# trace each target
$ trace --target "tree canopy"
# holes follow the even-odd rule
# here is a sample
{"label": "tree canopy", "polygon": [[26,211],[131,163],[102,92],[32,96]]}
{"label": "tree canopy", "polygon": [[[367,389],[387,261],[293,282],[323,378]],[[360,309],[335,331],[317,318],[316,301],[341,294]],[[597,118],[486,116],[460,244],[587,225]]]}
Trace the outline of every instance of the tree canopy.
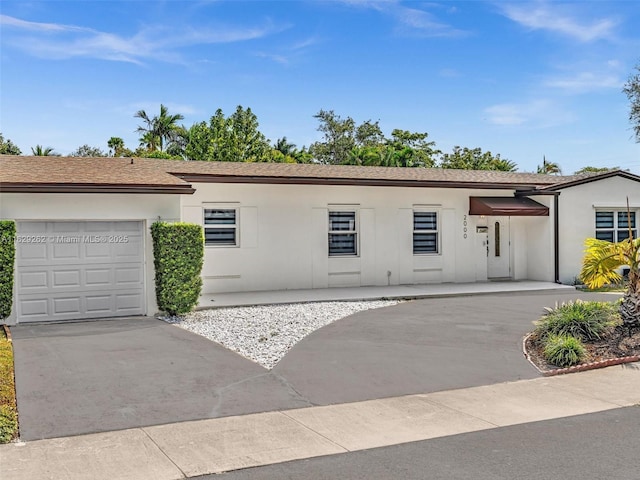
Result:
{"label": "tree canopy", "polygon": [[633,129],[636,141],[640,143],[640,64],[635,67],[636,73],[632,74],[624,86],[623,91],[627,96],[630,102],[629,119]]}
{"label": "tree canopy", "polygon": [[34,147],[31,147],[32,154],[35,156],[59,156],[61,155],[56,152],[55,152],[53,147],[42,147],[44,146],[38,144]]}
{"label": "tree canopy", "polygon": [[90,146],[88,144],[84,144],[66,156],[73,157],[105,157],[108,155],[99,148]]}
{"label": "tree canopy", "polygon": [[456,146],[451,154],[446,153],[442,155],[440,166],[442,168],[479,170],[495,170],[512,172],[516,170],[517,166],[514,162],[506,159],[502,159],[499,153],[494,157],[490,151],[484,152],[479,148],[470,149],[465,147],[463,148]]}
{"label": "tree canopy", "polygon": [[5,139],[1,132],[0,134],[0,154],[7,155],[21,155],[21,150],[9,139]]}

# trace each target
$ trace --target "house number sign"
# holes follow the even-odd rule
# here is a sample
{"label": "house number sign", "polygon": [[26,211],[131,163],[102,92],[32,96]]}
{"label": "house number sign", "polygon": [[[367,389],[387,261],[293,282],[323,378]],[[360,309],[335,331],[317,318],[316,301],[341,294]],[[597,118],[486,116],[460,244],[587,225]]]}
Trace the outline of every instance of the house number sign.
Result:
{"label": "house number sign", "polygon": [[466,239],[467,239],[467,230],[468,232],[467,226],[468,224],[467,219],[467,215],[464,215],[463,218],[463,238]]}

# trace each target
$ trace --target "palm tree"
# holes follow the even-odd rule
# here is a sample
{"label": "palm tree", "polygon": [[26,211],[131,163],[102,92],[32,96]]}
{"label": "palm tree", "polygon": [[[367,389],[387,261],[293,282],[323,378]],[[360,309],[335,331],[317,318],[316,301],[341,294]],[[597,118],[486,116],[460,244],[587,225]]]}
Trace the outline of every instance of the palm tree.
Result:
{"label": "palm tree", "polygon": [[181,131],[181,127],[176,123],[184,118],[182,114],[169,115],[167,106],[160,104],[160,115],[150,118],[145,110],[140,110],[133,116],[141,119],[145,122],[146,126],[138,126],[136,131],[141,134],[140,140],[140,144],[151,151],[159,150],[164,152],[164,147],[175,141]]}
{"label": "palm tree", "polygon": [[620,282],[622,278],[618,271],[622,267],[629,267],[628,280],[628,285],[619,309],[623,324],[627,326],[630,333],[632,327],[640,327],[640,239],[634,239],[631,224],[629,209],[628,214],[629,237],[619,242],[610,242],[589,237],[585,242],[585,256],[583,260],[583,267],[579,278],[590,288],[599,288],[607,284]]}
{"label": "palm tree", "polygon": [[32,154],[35,156],[60,156],[60,155],[56,153],[52,147],[42,147],[44,146],[38,144],[36,147],[31,147]]}
{"label": "palm tree", "polygon": [[537,174],[548,174],[561,175],[561,170],[559,164],[552,162],[547,162],[545,157],[543,155],[543,164],[537,167]]}
{"label": "palm tree", "polygon": [[281,153],[286,156],[288,155],[293,157],[297,151],[296,145],[287,141],[286,135],[276,141],[273,146],[273,148]]}

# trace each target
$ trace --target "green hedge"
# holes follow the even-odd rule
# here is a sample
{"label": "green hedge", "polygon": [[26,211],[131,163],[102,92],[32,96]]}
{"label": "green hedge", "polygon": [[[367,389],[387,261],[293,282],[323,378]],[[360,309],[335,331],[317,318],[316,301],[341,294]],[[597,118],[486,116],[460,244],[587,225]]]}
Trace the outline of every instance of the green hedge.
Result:
{"label": "green hedge", "polygon": [[15,258],[15,250],[16,228],[15,222],[11,220],[0,220],[0,320],[7,318],[11,313],[13,297],[14,270]]}
{"label": "green hedge", "polygon": [[152,224],[151,231],[153,240],[155,275],[156,297],[159,309],[172,315],[188,313],[197,305],[201,290],[202,282],[200,275],[202,269],[204,253],[204,239],[203,230],[200,225],[183,223],[168,223],[159,221]]}

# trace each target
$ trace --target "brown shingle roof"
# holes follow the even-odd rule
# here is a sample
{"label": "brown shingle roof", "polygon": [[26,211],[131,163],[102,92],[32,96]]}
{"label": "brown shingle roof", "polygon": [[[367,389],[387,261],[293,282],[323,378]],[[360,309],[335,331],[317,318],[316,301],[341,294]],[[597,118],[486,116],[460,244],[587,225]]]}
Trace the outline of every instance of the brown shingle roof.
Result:
{"label": "brown shingle roof", "polygon": [[191,182],[284,183],[297,183],[363,185],[439,186],[450,187],[537,189],[573,182],[594,175],[554,176],[529,173],[421,168],[371,167],[300,164],[213,162],[195,162],[134,158],[108,158],[35,157],[21,156],[0,156],[0,191],[33,191],[37,188],[61,191],[124,191],[192,193]]}
{"label": "brown shingle roof", "polygon": [[98,191],[139,191],[143,193],[148,190],[159,193],[192,193],[193,189],[187,182],[169,173],[160,164],[156,164],[148,159],[137,159],[123,158],[92,158],[8,156],[0,155],[0,191],[10,191],[17,188],[23,191]]}

